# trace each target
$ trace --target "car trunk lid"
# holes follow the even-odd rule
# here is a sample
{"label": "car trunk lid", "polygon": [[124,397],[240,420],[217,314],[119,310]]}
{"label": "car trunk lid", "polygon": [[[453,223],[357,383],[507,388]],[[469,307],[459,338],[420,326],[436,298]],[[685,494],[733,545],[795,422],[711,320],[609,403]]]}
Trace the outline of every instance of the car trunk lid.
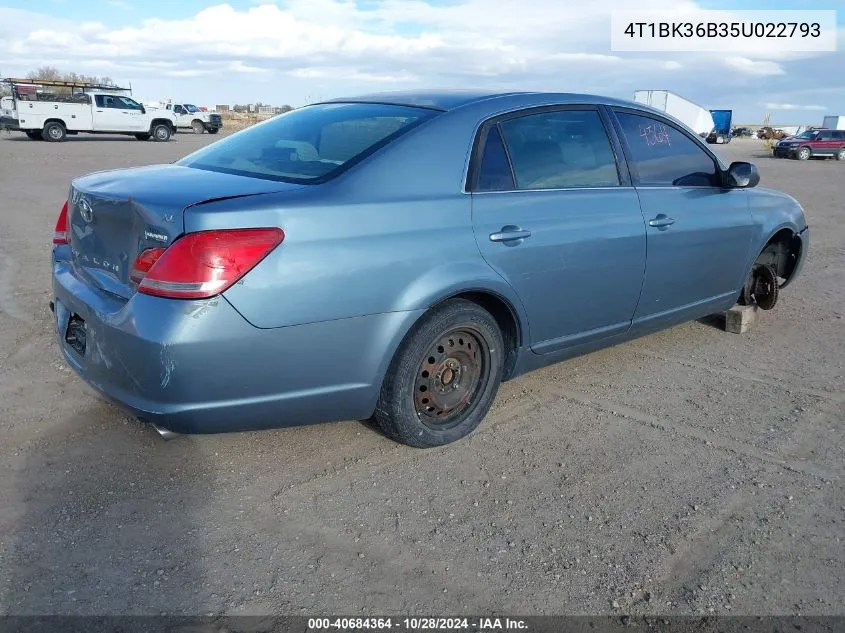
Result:
{"label": "car trunk lid", "polygon": [[184,232],[184,213],[188,207],[214,200],[259,195],[303,186],[214,172],[174,165],[165,165],[95,173],[73,181],[68,202],[68,232],[74,266],[86,280],[111,293],[129,299],[136,291],[137,286],[130,278],[131,268],[138,254],[148,248],[166,247]]}

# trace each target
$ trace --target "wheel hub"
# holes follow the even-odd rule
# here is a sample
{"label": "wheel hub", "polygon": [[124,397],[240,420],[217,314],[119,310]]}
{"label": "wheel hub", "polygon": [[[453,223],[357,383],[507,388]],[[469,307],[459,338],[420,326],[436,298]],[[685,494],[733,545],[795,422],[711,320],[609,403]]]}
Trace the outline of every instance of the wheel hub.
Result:
{"label": "wheel hub", "polygon": [[429,349],[419,367],[415,381],[414,402],[417,414],[424,423],[437,428],[446,428],[459,422],[462,415],[476,396],[482,381],[482,377],[487,369],[484,350],[479,336],[464,328],[443,334]]}

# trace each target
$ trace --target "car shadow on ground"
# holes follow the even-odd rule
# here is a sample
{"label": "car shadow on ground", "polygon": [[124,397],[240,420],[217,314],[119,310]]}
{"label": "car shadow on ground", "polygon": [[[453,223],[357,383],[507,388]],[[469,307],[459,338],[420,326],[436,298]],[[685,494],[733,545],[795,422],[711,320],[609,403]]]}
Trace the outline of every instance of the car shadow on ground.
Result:
{"label": "car shadow on ground", "polygon": [[116,408],[92,401],[90,406],[26,447],[15,488],[22,513],[11,520],[15,530],[0,537],[5,542],[3,561],[5,586],[0,585],[0,613],[26,615],[50,613],[71,615],[94,614],[194,614],[206,578],[201,541],[208,526],[196,526],[196,512],[208,503],[215,477],[197,444],[189,438],[177,443],[161,441],[153,429],[116,413]]}
{"label": "car shadow on ground", "polygon": [[[151,140],[145,141],[140,141],[132,136],[109,136],[96,134],[94,135],[80,135],[76,136],[70,135],[60,143],[89,142],[101,142],[106,141],[115,142],[113,141],[138,143],[141,142],[155,142]],[[30,139],[25,136],[16,136],[10,135],[8,136],[0,134],[0,139],[15,142],[38,143],[47,143],[47,141]],[[177,137],[173,136],[170,140],[170,143]]]}

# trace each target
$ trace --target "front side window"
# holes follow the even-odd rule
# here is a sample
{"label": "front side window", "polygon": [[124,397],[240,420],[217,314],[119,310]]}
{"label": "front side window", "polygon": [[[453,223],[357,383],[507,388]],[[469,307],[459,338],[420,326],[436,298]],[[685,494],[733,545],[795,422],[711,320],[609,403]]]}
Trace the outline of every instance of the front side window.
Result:
{"label": "front side window", "polygon": [[719,185],[719,174],[716,163],[701,147],[685,134],[675,127],[660,120],[641,115],[618,111],[616,115],[620,123],[629,149],[632,172],[636,185],[653,186],[701,186],[710,187]]}
{"label": "front side window", "polygon": [[558,110],[526,115],[504,120],[499,125],[510,157],[517,188],[523,190],[557,189],[579,187],[599,187],[618,186],[620,182],[615,155],[597,110]]}
{"label": "front side window", "polygon": [[195,168],[267,179],[306,183],[324,180],[386,143],[436,115],[439,111],[415,107],[370,103],[331,103],[308,106],[290,111],[217,142],[183,158],[177,164]]}
{"label": "front side window", "polygon": [[188,113],[192,113],[199,112],[199,108],[197,106],[190,104],[186,104],[184,105],[185,111],[186,109]]}
{"label": "front side window", "polygon": [[141,108],[140,104],[134,100],[130,98],[121,96],[117,98],[118,103],[116,107],[119,107],[123,109],[131,109],[140,110]]}

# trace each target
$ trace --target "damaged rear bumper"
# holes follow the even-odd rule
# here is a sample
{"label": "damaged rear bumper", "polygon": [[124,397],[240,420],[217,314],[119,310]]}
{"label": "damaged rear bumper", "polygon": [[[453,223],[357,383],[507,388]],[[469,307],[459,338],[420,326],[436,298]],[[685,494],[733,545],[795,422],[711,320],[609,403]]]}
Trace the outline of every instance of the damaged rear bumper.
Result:
{"label": "damaged rear bumper", "polygon": [[67,363],[94,389],[143,420],[175,433],[212,433],[280,427],[369,417],[374,409],[384,369],[385,348],[401,336],[418,313],[399,312],[263,330],[250,325],[224,297],[198,301],[172,300],[137,294],[127,301],[99,290],[79,278],[69,262],[53,260],[53,306],[57,343]]}

